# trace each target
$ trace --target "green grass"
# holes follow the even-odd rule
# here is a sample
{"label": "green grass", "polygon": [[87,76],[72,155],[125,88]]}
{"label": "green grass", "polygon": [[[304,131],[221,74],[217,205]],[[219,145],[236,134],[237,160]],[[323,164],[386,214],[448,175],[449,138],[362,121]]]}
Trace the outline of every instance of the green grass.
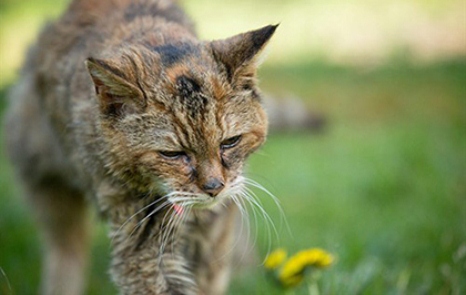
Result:
{"label": "green grass", "polygon": [[[291,252],[310,247],[323,247],[337,256],[337,263],[323,273],[317,283],[322,294],[464,294],[466,290],[466,142],[466,64],[463,60],[420,68],[401,62],[370,70],[336,67],[316,63],[264,68],[261,72],[262,85],[268,92],[281,93],[293,92],[304,99],[309,107],[326,115],[329,123],[321,134],[292,133],[271,135],[266,146],[250,160],[248,175],[261,183],[279,198],[291,230],[291,235],[281,226],[279,213],[271,199],[259,192],[263,204],[279,228],[279,237],[268,242],[265,224],[260,221],[257,230],[257,249],[260,257],[265,256],[269,247],[285,247]],[[39,282],[40,272],[40,244],[31,216],[21,199],[20,192],[13,182],[11,170],[2,151],[0,162],[0,264],[15,294],[33,294]],[[106,273],[109,258],[109,242],[105,235],[105,226],[96,220],[96,226],[88,294],[117,294]],[[267,277],[259,264],[250,271],[236,275],[229,294],[283,294]],[[0,294],[9,294],[6,278],[0,275]],[[306,288],[300,288],[295,294],[307,294]]]}

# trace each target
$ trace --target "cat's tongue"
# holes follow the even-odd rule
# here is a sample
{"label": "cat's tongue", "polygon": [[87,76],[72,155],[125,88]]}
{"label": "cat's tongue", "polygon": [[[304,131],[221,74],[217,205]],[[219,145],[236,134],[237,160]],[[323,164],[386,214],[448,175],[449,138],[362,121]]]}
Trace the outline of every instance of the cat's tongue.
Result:
{"label": "cat's tongue", "polygon": [[173,208],[178,215],[182,215],[182,214],[184,211],[183,207],[177,204],[173,204]]}

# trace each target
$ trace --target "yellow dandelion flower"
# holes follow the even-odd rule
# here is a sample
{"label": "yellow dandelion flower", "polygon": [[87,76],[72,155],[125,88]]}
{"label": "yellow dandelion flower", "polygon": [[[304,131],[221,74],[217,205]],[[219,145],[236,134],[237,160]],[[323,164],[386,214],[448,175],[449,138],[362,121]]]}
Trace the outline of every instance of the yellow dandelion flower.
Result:
{"label": "yellow dandelion flower", "polygon": [[274,251],[267,256],[264,263],[264,267],[267,269],[271,270],[276,269],[283,263],[287,256],[287,252],[284,249],[280,248]]}
{"label": "yellow dandelion flower", "polygon": [[317,248],[305,250],[299,252],[286,261],[279,273],[278,277],[280,281],[284,286],[289,287],[295,286],[301,282],[303,274],[307,267],[325,268],[329,266],[333,263],[334,259],[332,255],[325,251],[321,249]]}
{"label": "yellow dandelion flower", "polygon": [[290,277],[288,277],[280,281],[283,287],[287,288],[291,288],[296,286],[300,284],[304,279],[304,275],[302,274],[298,274],[298,275]]}

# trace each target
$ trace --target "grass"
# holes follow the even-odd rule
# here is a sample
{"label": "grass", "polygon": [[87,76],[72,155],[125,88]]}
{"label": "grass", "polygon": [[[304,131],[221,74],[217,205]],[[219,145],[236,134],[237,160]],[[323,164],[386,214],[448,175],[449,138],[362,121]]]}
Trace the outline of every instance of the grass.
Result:
{"label": "grass", "polygon": [[[317,283],[322,294],[463,294],[466,290],[466,201],[466,100],[466,61],[459,60],[420,68],[401,61],[370,70],[331,66],[318,63],[305,63],[283,67],[265,67],[261,72],[263,89],[275,93],[291,91],[303,98],[310,108],[325,113],[329,123],[322,134],[272,134],[265,147],[251,159],[248,171],[250,177],[260,182],[280,199],[291,230],[291,236],[282,227],[278,237],[268,242],[265,225],[259,221],[257,248],[260,257],[265,256],[269,248],[283,246],[292,252],[311,247],[323,247],[338,257],[336,265],[324,272]],[[21,200],[19,190],[13,183],[11,170],[2,151],[0,161],[0,265],[7,277],[0,275],[0,293],[9,295],[7,279],[14,294],[33,294],[38,286],[40,271],[40,244],[31,216]],[[105,235],[105,226],[96,220],[88,294],[116,294],[106,272],[109,259],[109,242]],[[283,294],[264,274],[260,265],[249,271],[237,274],[229,294]],[[257,192],[267,210],[280,229],[280,215],[273,202],[262,193]],[[308,294],[304,287],[295,294]]]}

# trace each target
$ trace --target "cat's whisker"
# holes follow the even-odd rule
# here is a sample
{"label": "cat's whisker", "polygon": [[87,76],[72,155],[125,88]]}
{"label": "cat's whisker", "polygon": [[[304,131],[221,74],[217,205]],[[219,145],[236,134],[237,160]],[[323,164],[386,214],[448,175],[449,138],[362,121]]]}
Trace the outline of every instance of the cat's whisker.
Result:
{"label": "cat's whisker", "polygon": [[125,222],[118,228],[116,232],[112,233],[111,243],[109,244],[113,245],[114,240],[119,234],[123,228],[125,226],[134,218],[139,214],[146,210],[148,208],[163,200],[166,196],[159,198],[152,202],[142,208],[125,220]]}
{"label": "cat's whisker", "polygon": [[[172,192],[163,196],[158,198],[158,199],[137,212],[137,214],[133,215],[131,218],[136,215],[140,213],[149,207],[156,204],[158,202],[165,199],[165,202],[160,205],[152,211],[141,220],[137,223],[137,224],[132,230],[128,238],[130,238],[139,227],[149,218],[166,207],[172,203],[167,199],[170,197],[176,194],[176,192]],[[128,221],[124,223],[126,223],[130,220],[126,220]]]}
{"label": "cat's whisker", "polygon": [[148,214],[135,225],[137,226],[134,226],[131,232],[128,236],[127,239],[131,238],[136,231],[143,225],[145,221],[152,217],[154,215],[162,210],[167,207],[171,203],[168,201],[166,201],[160,205]]}
{"label": "cat's whisker", "polygon": [[[169,242],[170,238],[175,238],[174,235],[176,235],[176,229],[179,225],[183,223],[185,219],[183,217],[187,212],[185,211],[193,201],[193,199],[197,194],[175,191],[169,194],[168,205],[172,205],[176,204],[183,207],[184,212],[179,219],[178,217],[179,213],[176,213],[176,210],[167,212],[163,218],[161,224],[160,239],[160,243],[159,250],[160,248],[160,253],[164,253],[167,245]],[[172,247],[174,244],[172,242]]]}
{"label": "cat's whisker", "polygon": [[[246,245],[252,249],[255,247],[257,240],[257,216],[254,208],[252,208],[255,221],[255,228],[251,229],[250,219],[250,215],[247,206],[246,202],[247,203],[249,204],[248,200],[244,196],[244,188],[242,188],[237,197],[242,208],[244,213],[244,216],[241,221],[241,226],[244,227],[244,223],[246,223]],[[254,230],[254,237],[252,243],[251,240],[251,230]],[[247,253],[247,252],[243,252],[242,256],[242,260]],[[247,249],[248,252],[251,249]]]}
{"label": "cat's whisker", "polygon": [[235,199],[237,199],[237,204],[240,209],[242,216],[241,221],[242,231],[244,227],[244,223],[246,220],[246,226],[248,237],[249,239],[250,231],[250,226],[249,213],[245,207],[245,204],[244,204],[242,199],[238,199],[236,196]]}
{"label": "cat's whisker", "polygon": [[241,193],[242,198],[240,199],[243,200],[247,204],[252,213],[254,220],[254,235],[253,239],[252,246],[255,247],[257,240],[258,232],[257,234],[258,226],[258,216],[257,209],[253,204],[251,200],[253,198],[249,196],[247,192],[243,190]]}
{"label": "cat's whisker", "polygon": [[172,236],[173,238],[172,249],[171,253],[175,254],[174,247],[175,245],[180,237],[179,237],[181,234],[181,225],[185,223],[190,213],[191,207],[189,204],[185,204],[184,207],[184,212],[181,216],[181,218],[176,218],[177,221],[178,219],[178,225],[176,225],[175,230]]}
{"label": "cat's whisker", "polygon": [[280,202],[277,197],[268,190],[263,186],[257,182],[249,178],[244,177],[244,183],[248,185],[252,186],[259,189],[264,192],[269,196],[270,196],[275,203],[275,204],[278,208],[281,211],[279,212],[284,214],[283,210],[282,210]]}
{"label": "cat's whisker", "polygon": [[246,187],[245,190],[248,191],[251,197],[251,201],[253,205],[255,205],[264,218],[266,227],[267,227],[268,238],[269,246],[271,245],[271,231],[270,226],[271,226],[275,234],[275,236],[277,240],[279,239],[279,235],[275,225],[271,217],[270,216],[263,207],[261,203],[259,198],[257,196],[253,191]]}
{"label": "cat's whisker", "polygon": [[[167,227],[171,227],[167,232],[167,234],[165,238],[167,243],[169,238],[170,240],[171,238],[171,252],[174,256],[175,252],[174,248],[177,243],[179,236],[181,232],[181,225],[184,224],[189,215],[191,206],[190,205],[191,201],[186,201],[181,204],[180,205],[184,208],[182,214],[173,213],[170,218],[171,225]],[[165,247],[161,251],[165,251]]]}
{"label": "cat's whisker", "polygon": [[240,211],[241,215],[241,230],[240,234],[242,234],[244,226],[244,221],[246,221],[247,234],[247,238],[249,242],[250,230],[250,225],[249,214],[244,203],[243,199],[238,197],[242,195],[242,190],[240,190],[231,196],[233,200],[238,207]]}
{"label": "cat's whisker", "polygon": [[260,212],[264,219],[267,233],[268,251],[269,252],[271,248],[272,240],[272,232],[271,228],[272,228],[274,233],[277,240],[279,238],[277,230],[273,221],[269,215],[262,206],[262,204],[253,191],[246,187],[245,188],[245,194],[244,194],[252,206],[252,208],[256,208]]}
{"label": "cat's whisker", "polygon": [[[241,216],[241,220],[240,231],[237,235],[241,237],[243,234],[244,226],[244,222],[245,218],[247,222],[248,223],[246,227],[247,229],[246,241],[246,245],[249,245],[249,238],[250,234],[249,227],[249,219],[248,214],[244,207],[242,203],[238,197],[239,192],[235,192],[237,193],[232,193],[230,196],[231,198],[238,208],[240,212]],[[220,257],[219,256],[218,260],[221,260],[232,252],[236,249],[240,241],[240,239],[236,239],[236,241],[231,245],[230,249],[226,252]],[[241,257],[240,258],[241,262],[243,260],[245,255],[246,255],[246,252],[243,252]],[[226,204],[222,204],[225,205],[226,208]]]}
{"label": "cat's whisker", "polygon": [[[170,203],[180,205],[183,209],[183,213],[179,214],[174,211],[166,215],[162,221],[162,232],[160,250],[161,253],[164,253],[167,245],[170,239],[172,240],[171,246],[173,247],[178,237],[180,230],[180,225],[184,224],[190,213],[191,206],[198,203],[195,197],[204,196],[201,194],[190,193],[184,192],[176,192],[172,192],[175,197],[170,197]],[[165,223],[168,215],[168,220],[165,225]],[[172,253],[174,253],[174,249],[172,248]]]}
{"label": "cat's whisker", "polygon": [[166,239],[167,241],[166,246],[168,243],[168,241],[170,241],[171,251],[169,252],[173,255],[175,255],[175,248],[174,248],[176,243],[179,231],[179,225],[182,224],[183,215],[182,214],[181,219],[175,212],[173,213],[172,213],[170,218],[171,226],[170,230],[168,231],[167,232]]}
{"label": "cat's whisker", "polygon": [[237,195],[232,195],[232,199],[239,209],[241,216],[241,220],[240,231],[239,235],[241,236],[243,233],[245,225],[245,221],[246,219],[247,235],[247,239],[249,239],[250,232],[249,219],[249,215],[245,208],[243,206],[242,202],[238,199]]}
{"label": "cat's whisker", "polygon": [[[172,229],[171,225],[173,221],[175,216],[175,212],[171,211],[167,211],[162,221],[161,226],[161,233],[159,250],[162,255],[159,257],[163,257],[165,252],[166,244],[168,243],[168,239],[171,235],[171,231]],[[168,221],[167,219],[168,216]]]}
{"label": "cat's whisker", "polygon": [[284,211],[278,198],[263,186],[257,182],[249,178],[244,177],[244,180],[245,184],[249,185],[258,189],[266,193],[273,201],[275,205],[279,212],[280,218],[280,227],[281,229],[284,224],[286,228],[286,230],[290,236],[291,237],[293,237],[289,224]]}

